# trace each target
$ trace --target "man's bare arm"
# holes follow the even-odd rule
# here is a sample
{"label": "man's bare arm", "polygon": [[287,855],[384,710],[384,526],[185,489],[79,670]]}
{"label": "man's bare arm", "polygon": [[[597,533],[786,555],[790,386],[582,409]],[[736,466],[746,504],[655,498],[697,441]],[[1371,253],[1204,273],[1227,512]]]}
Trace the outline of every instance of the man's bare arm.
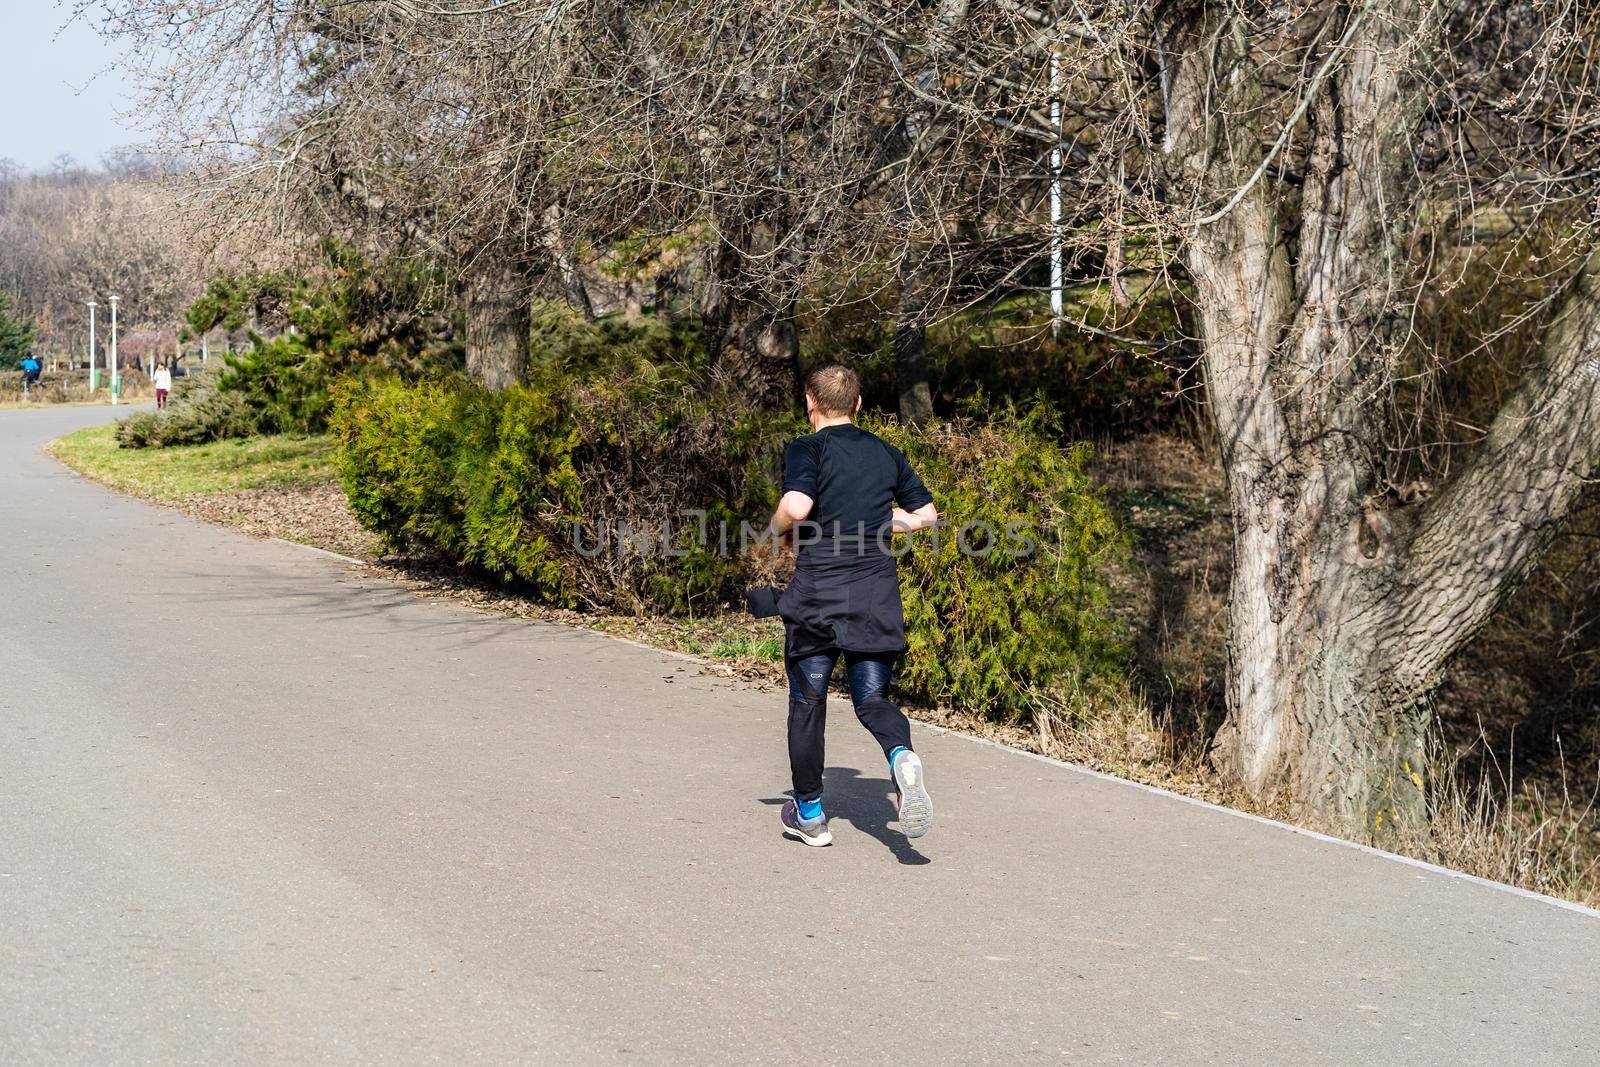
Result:
{"label": "man's bare arm", "polygon": [[894,531],[907,533],[930,527],[938,521],[938,514],[934,504],[930,503],[910,512],[897,507],[893,509],[891,523]]}
{"label": "man's bare arm", "polygon": [[769,523],[768,532],[781,541],[787,541],[796,523],[803,521],[809,516],[814,506],[814,500],[806,494],[791,490],[783,495]]}

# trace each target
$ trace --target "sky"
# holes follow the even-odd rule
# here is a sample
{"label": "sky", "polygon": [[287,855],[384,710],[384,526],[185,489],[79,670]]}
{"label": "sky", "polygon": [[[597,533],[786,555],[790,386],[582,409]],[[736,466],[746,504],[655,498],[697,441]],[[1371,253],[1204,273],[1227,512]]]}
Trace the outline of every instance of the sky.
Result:
{"label": "sky", "polygon": [[81,21],[64,28],[70,13],[51,0],[0,0],[4,31],[0,33],[0,158],[10,158],[30,170],[45,170],[59,154],[71,154],[79,164],[95,167],[106,152],[139,142],[144,136],[135,120],[121,116],[134,106],[133,90],[123,72],[114,65],[122,53]]}

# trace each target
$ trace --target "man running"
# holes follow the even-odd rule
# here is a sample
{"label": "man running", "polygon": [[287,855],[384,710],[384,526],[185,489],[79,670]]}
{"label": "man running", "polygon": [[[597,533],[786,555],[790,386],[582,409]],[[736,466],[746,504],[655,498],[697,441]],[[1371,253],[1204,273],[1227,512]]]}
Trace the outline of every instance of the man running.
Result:
{"label": "man running", "polygon": [[42,371],[42,364],[35,354],[28,352],[19,363],[22,373],[23,396],[27,397],[32,387],[38,385]]}
{"label": "man running", "polygon": [[922,763],[912,750],[908,719],[887,697],[893,666],[905,647],[903,614],[891,534],[922,529],[938,521],[931,495],[900,451],[852,423],[860,405],[859,379],[849,368],[834,363],[813,371],[806,383],[807,416],[814,431],[787,447],[783,495],[768,527],[775,536],[798,545],[795,576],[777,604],[786,625],[785,661],[790,684],[788,736],[794,795],[780,810],[784,833],[816,847],[832,842],[822,804],[826,694],[833,669],[843,656],[856,715],[882,746],[898,792],[900,829],[909,838],[921,837],[931,827],[932,806],[924,785]]}

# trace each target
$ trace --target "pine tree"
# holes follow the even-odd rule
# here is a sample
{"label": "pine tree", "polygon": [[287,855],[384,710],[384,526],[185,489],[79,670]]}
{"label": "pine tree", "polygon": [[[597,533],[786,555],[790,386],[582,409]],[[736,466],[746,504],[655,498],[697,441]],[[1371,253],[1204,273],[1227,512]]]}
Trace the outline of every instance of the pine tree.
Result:
{"label": "pine tree", "polygon": [[18,365],[31,349],[37,338],[37,325],[30,319],[12,315],[10,311],[11,300],[7,294],[0,290],[0,365],[11,367]]}

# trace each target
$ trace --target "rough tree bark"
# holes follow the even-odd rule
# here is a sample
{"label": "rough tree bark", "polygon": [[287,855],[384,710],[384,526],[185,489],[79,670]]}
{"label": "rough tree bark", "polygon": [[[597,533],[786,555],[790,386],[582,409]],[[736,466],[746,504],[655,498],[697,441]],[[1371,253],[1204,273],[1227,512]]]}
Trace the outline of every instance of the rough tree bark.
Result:
{"label": "rough tree bark", "polygon": [[525,381],[529,360],[531,318],[527,287],[521,272],[509,263],[493,265],[480,262],[468,276],[465,287],[465,339],[467,374],[473,382],[493,392]]}
{"label": "rough tree bark", "polygon": [[1348,12],[1326,77],[1308,87],[1310,152],[1294,244],[1284,237],[1283,208],[1262,176],[1277,128],[1233,14],[1225,6],[1198,1],[1169,5],[1161,27],[1167,107],[1166,169],[1170,195],[1195,211],[1184,260],[1194,282],[1210,397],[1233,514],[1235,567],[1229,602],[1228,714],[1212,754],[1219,768],[1265,802],[1285,796],[1303,819],[1353,837],[1426,832],[1428,701],[1446,665],[1515,588],[1600,454],[1600,289],[1593,265],[1579,274],[1545,339],[1544,354],[1466,469],[1428,503],[1403,506],[1381,491],[1379,416],[1404,326],[1394,312],[1405,266],[1411,137],[1423,105],[1422,78],[1438,26],[1431,0],[1390,0],[1380,17],[1365,7]]}

